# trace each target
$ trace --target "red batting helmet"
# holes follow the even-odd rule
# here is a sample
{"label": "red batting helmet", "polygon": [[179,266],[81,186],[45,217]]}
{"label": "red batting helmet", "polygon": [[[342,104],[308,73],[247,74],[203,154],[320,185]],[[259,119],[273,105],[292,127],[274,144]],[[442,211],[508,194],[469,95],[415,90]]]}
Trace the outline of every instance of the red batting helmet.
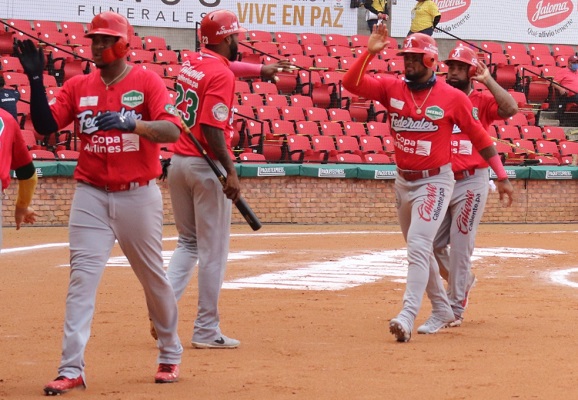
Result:
{"label": "red batting helmet", "polygon": [[450,61],[457,61],[465,63],[471,66],[468,70],[468,77],[470,78],[473,76],[475,76],[479,62],[477,54],[471,48],[460,45],[458,45],[451,51],[447,59],[444,61],[446,64]]}
{"label": "red batting helmet", "polygon": [[231,35],[247,31],[245,29],[240,27],[237,16],[233,12],[226,10],[217,10],[209,13],[202,19],[200,27],[201,35],[201,43],[204,44],[215,45],[221,43],[223,39]]}
{"label": "red batting helmet", "polygon": [[129,38],[133,33],[133,28],[125,17],[117,13],[107,11],[99,14],[95,16],[89,25],[88,30],[85,37],[91,38],[94,35],[105,35],[117,37],[120,39],[112,46],[104,50],[102,54],[103,60],[108,63],[121,58],[125,57],[129,50]]}
{"label": "red batting helmet", "polygon": [[578,57],[574,55],[573,55],[568,58],[568,63],[578,63]]}
{"label": "red batting helmet", "polygon": [[435,70],[438,59],[438,49],[435,41],[431,36],[420,33],[414,33],[405,38],[402,48],[396,55],[403,55],[407,53],[413,53],[424,54],[423,63],[425,67],[430,69]]}

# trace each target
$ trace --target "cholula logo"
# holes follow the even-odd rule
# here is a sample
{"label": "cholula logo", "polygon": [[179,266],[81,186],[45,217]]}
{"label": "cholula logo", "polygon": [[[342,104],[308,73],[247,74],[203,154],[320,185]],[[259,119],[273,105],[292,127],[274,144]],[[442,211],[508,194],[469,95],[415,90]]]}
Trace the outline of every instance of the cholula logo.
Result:
{"label": "cholula logo", "polygon": [[571,14],[573,9],[573,5],[572,1],[566,0],[529,0],[527,8],[527,16],[530,23],[536,27],[541,28],[547,28],[558,24],[568,18]]}
{"label": "cholula logo", "polygon": [[437,120],[443,118],[444,114],[444,110],[437,106],[431,106],[426,109],[425,114],[429,119],[433,120]]}
{"label": "cholula logo", "polygon": [[139,105],[143,104],[144,100],[144,94],[141,92],[134,90],[123,94],[123,95],[121,99],[121,103],[125,106],[127,107],[134,108],[138,106]]}
{"label": "cholula logo", "polygon": [[471,0],[435,0],[435,4],[436,3],[441,14],[441,22],[447,22],[452,20],[456,18],[465,13],[471,4]]}

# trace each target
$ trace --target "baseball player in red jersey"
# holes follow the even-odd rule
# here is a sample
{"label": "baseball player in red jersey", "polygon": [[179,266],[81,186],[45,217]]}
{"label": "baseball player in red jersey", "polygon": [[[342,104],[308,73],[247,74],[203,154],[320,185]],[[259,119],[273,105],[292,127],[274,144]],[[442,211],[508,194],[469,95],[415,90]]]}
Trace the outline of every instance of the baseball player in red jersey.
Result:
{"label": "baseball player in red jersey", "polygon": [[[448,298],[456,319],[448,325],[453,326],[461,325],[464,311],[468,301],[468,295],[476,280],[475,276],[471,271],[471,258],[474,248],[477,229],[483,214],[489,190],[489,177],[488,164],[473,147],[469,137],[456,125],[451,139],[452,157],[452,169],[454,173],[455,183],[448,210],[434,241],[434,254],[439,266],[441,275],[448,280]],[[479,62],[476,53],[468,47],[456,46],[445,61],[448,66],[447,83],[465,93],[471,101],[485,130],[495,120],[508,118],[519,112],[514,98],[492,78],[488,69],[483,63]],[[439,329],[433,318],[430,325],[425,324],[418,328],[418,333],[435,333]],[[473,90],[472,79],[487,86],[487,91]],[[451,243],[451,252],[448,250]]]}
{"label": "baseball player in red jersey", "polygon": [[69,224],[71,272],[66,307],[62,356],[57,378],[44,387],[46,395],[57,395],[77,387],[86,387],[84,351],[89,338],[98,285],[116,239],[143,287],[150,316],[158,331],[159,364],[155,379],[157,383],[174,382],[178,379],[182,348],[177,332],[178,315],[176,298],[163,268],[162,249],[162,196],[155,179],[161,174],[159,142],[175,142],[180,134],[180,123],[163,82],[156,74],[126,63],[132,27],[124,17],[110,11],[94,16],[86,36],[92,39],[91,49],[96,70],[87,75],[78,75],[65,82],[57,97],[48,106],[42,82],[43,55],[31,41],[19,42],[17,52],[31,85],[31,115],[35,129],[43,134],[53,133],[73,122],[78,123],[81,142],[79,161],[74,173],[77,184],[71,208]]}
{"label": "baseball player in red jersey", "polygon": [[500,197],[509,196],[508,203],[512,202],[513,190],[491,140],[476,118],[472,105],[465,94],[436,79],[434,72],[438,57],[438,50],[434,39],[422,33],[412,34],[405,39],[399,54],[404,56],[405,79],[377,79],[365,74],[365,70],[370,60],[388,44],[388,34],[386,26],[382,24],[375,27],[369,39],[367,51],[360,56],[345,75],[343,83],[345,88],[355,94],[381,102],[388,110],[394,137],[396,162],[398,166],[395,186],[398,217],[403,235],[407,243],[408,261],[408,272],[402,312],[390,321],[390,331],[400,343],[409,341],[425,290],[440,297],[432,299],[433,315],[443,320],[445,325],[455,319],[445,291],[433,253],[433,240],[445,215],[454,185],[451,158],[450,140],[454,124],[459,125],[497,174]]}
{"label": "baseball player in red jersey", "polygon": [[240,27],[236,14],[226,10],[217,10],[206,15],[201,22],[201,42],[203,46],[199,52],[192,55],[184,62],[176,83],[177,96],[176,105],[185,123],[210,156],[223,171],[226,176],[226,185],[222,185],[189,137],[183,133],[174,147],[174,152],[168,172],[168,181],[176,226],[179,233],[177,245],[169,264],[168,275],[177,299],[181,297],[192,275],[195,266],[199,261],[198,282],[198,307],[191,344],[197,348],[237,348],[241,342],[223,335],[219,322],[218,301],[228,259],[232,203],[240,197],[240,184],[232,159],[231,149],[234,88],[234,75],[229,66],[231,60],[237,59],[238,33],[245,31]]}
{"label": "baseball player in red jersey", "polygon": [[[9,185],[10,181],[10,170],[14,170],[18,181],[18,190],[15,208],[15,216],[16,230],[20,229],[22,223],[28,223],[33,224],[37,216],[35,212],[30,206],[37,182],[37,178],[36,171],[27,147],[24,141],[19,125],[9,112],[0,108],[0,221],[2,221],[2,203],[3,193]],[[0,250],[2,247],[2,231],[0,226]]]}
{"label": "baseball player in red jersey", "polygon": [[[236,77],[260,77],[265,80],[275,79],[277,73],[282,72],[293,73],[293,67],[289,60],[280,60],[277,62],[266,65],[236,61],[230,63],[229,67]],[[154,324],[150,320],[150,334],[156,341],[158,338]],[[229,123],[224,132],[233,132],[233,128]],[[179,299],[186,286],[186,283],[177,294]],[[181,283],[175,281],[175,285],[180,286]],[[222,348],[222,346],[212,347],[210,348]],[[169,279],[172,275],[172,271],[169,276]],[[234,339],[229,339],[230,341]]]}

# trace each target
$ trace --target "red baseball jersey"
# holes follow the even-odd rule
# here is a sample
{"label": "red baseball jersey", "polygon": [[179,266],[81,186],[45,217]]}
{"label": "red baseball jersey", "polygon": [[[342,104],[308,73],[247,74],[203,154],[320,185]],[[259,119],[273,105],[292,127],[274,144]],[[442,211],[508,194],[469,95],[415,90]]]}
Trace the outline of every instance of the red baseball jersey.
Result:
{"label": "red baseball jersey", "polygon": [[366,51],[352,66],[345,75],[343,83],[345,88],[355,94],[380,101],[387,109],[390,117],[392,133],[394,138],[396,162],[399,168],[409,170],[424,170],[436,168],[449,163],[451,159],[450,141],[454,124],[458,124],[468,136],[476,148],[481,149],[492,145],[492,141],[478,120],[474,109],[466,94],[442,81],[438,81],[430,88],[418,91],[411,91],[403,79],[377,79],[364,73],[367,65],[373,56]]}
{"label": "red baseball jersey", "polygon": [[[199,52],[192,54],[183,62],[181,70],[177,79],[177,95],[176,106],[181,113],[185,122],[195,137],[201,144],[211,158],[216,158],[209,146],[201,129],[201,123],[223,130],[227,147],[231,153],[231,143],[234,132],[232,128],[233,114],[232,108],[234,96],[234,75],[229,66],[229,61],[222,56],[207,49],[203,49]],[[174,152],[181,155],[201,157],[201,154],[187,135],[181,135],[174,147]]]}
{"label": "red baseball jersey", "polygon": [[25,143],[19,126],[17,122],[11,114],[0,108],[0,171],[1,189],[4,190],[9,186],[10,180],[10,170],[14,170],[29,164],[32,160],[27,147]]}
{"label": "red baseball jersey", "polygon": [[167,120],[180,127],[179,118],[173,114],[174,108],[164,83],[157,74],[134,65],[129,73],[120,81],[107,89],[100,76],[100,71],[96,70],[87,75],[78,75],[66,81],[56,97],[51,103],[52,113],[60,130],[73,122],[79,127],[79,135],[81,142],[79,159],[74,174],[75,179],[87,181],[99,186],[110,184],[122,184],[153,179],[161,174],[159,145],[134,133],[117,130],[100,131],[95,124],[95,117],[107,111],[117,112],[143,121]]}
{"label": "red baseball jersey", "polygon": [[[453,157],[452,162],[452,167],[453,171],[459,171],[482,168],[487,168],[488,164],[473,146],[468,136],[462,132],[457,124],[454,128],[454,133],[451,140],[452,153]],[[478,116],[479,120],[483,127],[487,130],[491,123],[497,119],[502,119],[498,113],[498,105],[493,94],[475,90],[470,93],[469,98]]]}

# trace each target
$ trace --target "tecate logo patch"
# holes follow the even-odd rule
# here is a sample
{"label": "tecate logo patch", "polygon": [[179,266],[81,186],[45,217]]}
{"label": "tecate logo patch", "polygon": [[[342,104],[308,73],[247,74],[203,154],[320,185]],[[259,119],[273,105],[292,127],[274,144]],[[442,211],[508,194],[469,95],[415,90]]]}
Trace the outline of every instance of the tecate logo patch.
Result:
{"label": "tecate logo patch", "polygon": [[571,15],[573,8],[573,3],[568,0],[531,0],[528,2],[527,11],[528,21],[534,26],[540,28],[547,28],[559,24]]}
{"label": "tecate logo patch", "polygon": [[435,4],[436,3],[441,14],[441,22],[447,22],[457,18],[463,14],[467,11],[471,4],[471,0],[435,0]]}

